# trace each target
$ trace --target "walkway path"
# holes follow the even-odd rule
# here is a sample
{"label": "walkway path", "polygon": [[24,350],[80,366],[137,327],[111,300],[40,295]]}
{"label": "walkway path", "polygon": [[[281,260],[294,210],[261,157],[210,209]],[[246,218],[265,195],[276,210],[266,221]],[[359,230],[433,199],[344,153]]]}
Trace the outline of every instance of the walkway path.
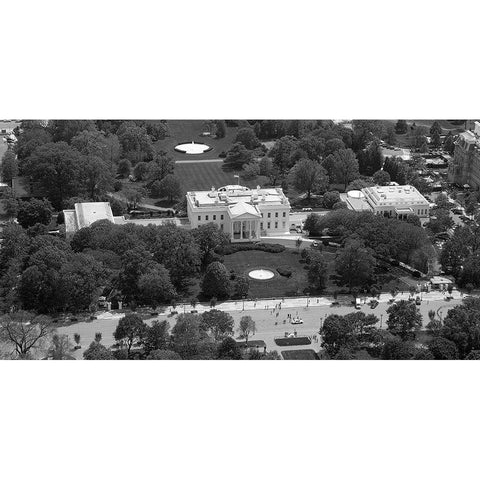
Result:
{"label": "walkway path", "polygon": [[[367,314],[374,313],[379,319],[378,327],[385,329],[388,316],[387,310],[390,305],[391,294],[381,294],[378,305],[374,310],[368,305],[369,299],[361,306],[360,310],[356,310],[351,303],[352,296],[339,297],[340,305],[336,306],[332,305],[332,299],[324,297],[306,297],[278,299],[263,299],[256,302],[252,301],[230,301],[217,304],[215,308],[230,313],[234,320],[236,332],[242,315],[250,315],[256,323],[257,332],[251,340],[264,340],[268,350],[282,351],[294,347],[278,347],[275,343],[275,338],[284,336],[285,332],[291,333],[297,331],[298,335],[305,335],[312,336],[317,334],[326,317],[332,313],[343,315],[357,311],[362,311]],[[72,340],[74,333],[80,333],[82,349],[75,351],[76,358],[81,359],[84,350],[94,339],[96,331],[102,333],[102,343],[109,346],[115,343],[113,334],[120,318],[124,316],[124,313],[106,312],[99,315],[97,320],[90,322],[84,322],[57,328],[59,333],[68,335]],[[422,303],[419,307],[424,327],[429,321],[428,310],[440,311],[443,319],[450,308],[461,304],[463,298],[459,292],[454,291],[452,300],[447,301],[441,292],[422,293]],[[147,325],[156,320],[167,320],[172,328],[176,321],[176,315],[171,316],[169,307],[165,312],[146,320]],[[299,316],[304,323],[297,325],[291,325],[287,318],[288,314],[294,317]],[[179,313],[189,312],[193,308],[188,304],[181,304],[176,308]],[[194,308],[200,313],[210,310],[210,306],[206,304],[199,304]],[[299,348],[312,348],[318,352],[320,346],[320,342],[308,346]],[[409,293],[396,295],[395,300],[408,299]],[[280,303],[282,308],[273,308]]]}

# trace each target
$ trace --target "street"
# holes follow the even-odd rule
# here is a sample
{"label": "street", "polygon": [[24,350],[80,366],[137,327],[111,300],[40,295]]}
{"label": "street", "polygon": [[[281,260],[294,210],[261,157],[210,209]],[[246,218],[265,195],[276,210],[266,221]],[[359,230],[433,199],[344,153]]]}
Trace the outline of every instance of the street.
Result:
{"label": "street", "polygon": [[[366,314],[372,313],[379,318],[378,327],[387,328],[386,321],[388,317],[387,310],[390,305],[391,294],[382,294],[378,305],[375,309],[371,309],[367,302],[358,310],[348,303],[352,297],[345,298],[340,306],[332,306],[330,300],[323,298],[310,298],[299,298],[272,300],[225,302],[216,306],[219,310],[226,311],[233,317],[236,333],[238,328],[241,317],[249,314],[256,323],[256,333],[249,338],[253,340],[264,340],[268,350],[283,350],[303,348],[312,348],[317,352],[320,348],[320,341],[304,347],[280,347],[276,345],[274,339],[295,331],[300,335],[310,336],[317,334],[325,318],[331,314],[343,315],[357,311],[362,311]],[[74,333],[80,333],[82,348],[75,351],[74,356],[78,359],[82,358],[83,352],[94,339],[96,332],[100,332],[102,336],[102,343],[108,347],[115,343],[113,334],[120,318],[125,314],[105,312],[98,315],[98,319],[91,322],[83,322],[57,328],[59,334],[67,334],[72,342]],[[435,310],[440,319],[444,319],[449,309],[461,304],[462,298],[458,292],[453,291],[454,299],[447,301],[440,292],[433,292],[429,294],[423,294],[423,300],[419,308],[423,318],[423,327],[429,322],[428,311]],[[169,310],[146,320],[147,325],[156,320],[167,320],[172,328],[176,320],[176,315],[170,317]],[[294,317],[298,316],[303,320],[304,324],[292,325],[286,320],[289,313]],[[196,310],[200,313],[211,308],[206,305],[197,305]],[[396,295],[395,300],[408,299],[408,293]],[[184,309],[183,305],[179,305],[176,310],[181,314]],[[274,310],[275,304],[282,304],[282,308]],[[189,312],[192,307],[185,305],[185,311]]]}

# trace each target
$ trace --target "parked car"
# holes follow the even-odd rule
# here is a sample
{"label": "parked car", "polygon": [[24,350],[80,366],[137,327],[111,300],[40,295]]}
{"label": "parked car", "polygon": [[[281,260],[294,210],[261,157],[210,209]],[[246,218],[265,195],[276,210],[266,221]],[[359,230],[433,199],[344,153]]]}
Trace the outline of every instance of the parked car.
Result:
{"label": "parked car", "polygon": [[302,208],[302,212],[307,212],[312,211],[312,208],[308,207],[304,207],[306,208]]}
{"label": "parked car", "polygon": [[370,303],[370,308],[373,309],[377,307],[379,303],[377,300],[372,300]]}
{"label": "parked car", "polygon": [[421,305],[421,300],[419,296],[417,296],[415,300],[415,304],[417,305]]}

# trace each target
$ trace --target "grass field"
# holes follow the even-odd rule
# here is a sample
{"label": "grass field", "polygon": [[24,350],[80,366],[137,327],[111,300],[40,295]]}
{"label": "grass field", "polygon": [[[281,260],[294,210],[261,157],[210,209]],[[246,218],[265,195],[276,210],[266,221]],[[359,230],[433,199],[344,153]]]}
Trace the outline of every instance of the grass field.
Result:
{"label": "grass field", "polygon": [[[233,270],[240,274],[247,274],[251,269],[263,267],[275,272],[275,277],[269,280],[261,281],[250,279],[250,287],[249,296],[255,298],[276,298],[286,296],[293,296],[297,294],[304,294],[308,289],[308,285],[307,272],[305,268],[305,264],[301,262],[301,258],[297,251],[288,249],[280,253],[269,253],[261,251],[248,251],[238,252],[224,257],[224,263],[228,271]],[[289,278],[279,275],[276,269],[279,267],[289,268],[293,274]],[[328,259],[333,260],[334,254],[326,253]]]}
{"label": "grass field", "polygon": [[[237,127],[227,127],[226,136],[220,139],[215,139],[208,137],[202,137],[200,134],[206,130],[206,120],[168,120],[167,123],[169,135],[166,139],[158,141],[156,144],[159,148],[166,151],[176,160],[187,160],[198,159],[196,160],[206,159],[219,158],[219,154],[223,151],[227,151],[233,143],[238,129]],[[175,151],[174,147],[179,143],[193,141],[205,143],[214,148],[210,151],[199,155],[188,155]]]}
{"label": "grass field", "polygon": [[[237,179],[233,176],[239,172],[224,170],[223,166],[223,162],[204,162],[206,163],[199,162],[197,163],[177,163],[175,166],[175,173],[180,180],[184,192],[199,190],[210,190],[212,186],[219,187],[231,184],[237,184]],[[258,184],[262,186],[266,179],[265,177],[258,177],[254,180],[246,181],[241,179],[241,184],[253,188]]]}

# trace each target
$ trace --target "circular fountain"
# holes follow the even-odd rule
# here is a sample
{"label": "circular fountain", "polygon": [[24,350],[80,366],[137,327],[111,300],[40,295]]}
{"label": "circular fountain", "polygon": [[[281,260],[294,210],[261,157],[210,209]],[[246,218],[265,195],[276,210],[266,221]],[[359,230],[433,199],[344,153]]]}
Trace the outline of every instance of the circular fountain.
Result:
{"label": "circular fountain", "polygon": [[182,143],[175,145],[174,149],[179,152],[191,155],[196,155],[208,152],[213,148],[206,144],[192,141],[188,143]]}
{"label": "circular fountain", "polygon": [[255,280],[268,280],[274,277],[274,272],[270,270],[266,269],[257,269],[250,271],[248,274],[249,277]]}

